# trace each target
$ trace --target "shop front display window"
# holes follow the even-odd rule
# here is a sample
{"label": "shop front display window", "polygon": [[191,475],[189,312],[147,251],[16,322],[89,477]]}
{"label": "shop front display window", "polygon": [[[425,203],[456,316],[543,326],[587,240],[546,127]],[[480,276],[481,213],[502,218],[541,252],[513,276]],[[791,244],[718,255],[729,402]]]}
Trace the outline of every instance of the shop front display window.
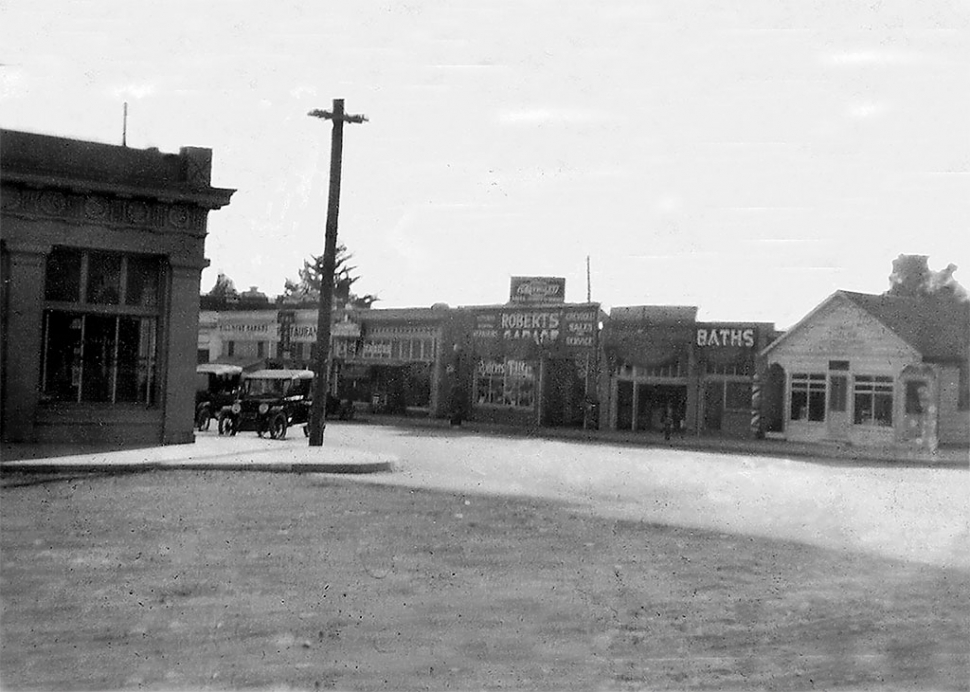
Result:
{"label": "shop front display window", "polygon": [[155,258],[61,248],[55,248],[47,258],[45,288],[45,308],[43,317],[42,394],[46,401],[151,404],[155,402],[160,260]]}
{"label": "shop front display window", "polygon": [[503,360],[481,361],[476,371],[475,386],[475,400],[478,404],[519,408],[533,408],[535,401],[535,377],[532,365],[522,361],[509,359]]}
{"label": "shop front display window", "polygon": [[794,373],[791,380],[791,395],[790,420],[795,421],[823,422],[825,418],[826,384],[826,375],[822,373]]}
{"label": "shop front display window", "polygon": [[893,378],[886,376],[873,376],[857,375],[854,382],[854,424],[884,427],[891,427],[893,423]]}

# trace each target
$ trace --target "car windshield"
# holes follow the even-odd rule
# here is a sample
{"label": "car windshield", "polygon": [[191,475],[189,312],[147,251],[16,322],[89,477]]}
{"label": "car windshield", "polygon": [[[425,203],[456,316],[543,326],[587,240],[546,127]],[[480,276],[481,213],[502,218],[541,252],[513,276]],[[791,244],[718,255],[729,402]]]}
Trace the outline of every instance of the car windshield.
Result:
{"label": "car windshield", "polygon": [[244,395],[251,397],[279,397],[284,396],[287,389],[288,380],[282,379],[248,379],[244,381]]}

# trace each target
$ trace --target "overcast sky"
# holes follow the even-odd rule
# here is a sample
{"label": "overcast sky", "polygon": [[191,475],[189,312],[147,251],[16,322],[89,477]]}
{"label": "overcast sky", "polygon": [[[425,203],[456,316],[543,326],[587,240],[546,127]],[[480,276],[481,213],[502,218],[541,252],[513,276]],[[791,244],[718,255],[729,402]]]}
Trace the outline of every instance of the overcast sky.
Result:
{"label": "overcast sky", "polygon": [[323,252],[331,124],[305,115],[344,97],[348,112],[366,114],[370,123],[346,126],[339,237],[355,255],[360,292],[379,293],[381,307],[504,303],[512,275],[565,276],[567,301],[586,300],[586,256],[591,258],[592,297],[605,305],[682,304],[699,306],[701,320],[766,320],[787,328],[837,288],[877,293],[887,289],[892,260],[900,253],[929,254],[931,269],[960,264],[956,279],[970,286],[970,1],[614,0],[213,1],[0,0],[0,127],[121,144],[123,102],[129,102],[128,146],[175,152],[186,144],[214,149],[213,185],[238,189],[229,207],[210,214],[203,291],[224,271],[242,291],[251,285],[277,295],[309,254]]}

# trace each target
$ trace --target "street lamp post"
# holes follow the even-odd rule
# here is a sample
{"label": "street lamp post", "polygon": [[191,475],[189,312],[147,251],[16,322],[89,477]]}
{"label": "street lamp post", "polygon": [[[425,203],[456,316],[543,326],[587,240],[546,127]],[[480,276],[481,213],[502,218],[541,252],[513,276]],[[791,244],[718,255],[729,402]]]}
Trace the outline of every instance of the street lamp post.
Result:
{"label": "street lamp post", "polygon": [[329,193],[326,225],[324,254],[322,259],[320,297],[318,316],[315,366],[316,374],[308,432],[309,446],[322,446],[324,433],[326,404],[329,392],[329,365],[332,309],[336,253],[342,155],[343,123],[362,123],[368,121],[364,115],[345,115],[343,99],[334,99],[332,111],[313,110],[307,115],[333,121]]}

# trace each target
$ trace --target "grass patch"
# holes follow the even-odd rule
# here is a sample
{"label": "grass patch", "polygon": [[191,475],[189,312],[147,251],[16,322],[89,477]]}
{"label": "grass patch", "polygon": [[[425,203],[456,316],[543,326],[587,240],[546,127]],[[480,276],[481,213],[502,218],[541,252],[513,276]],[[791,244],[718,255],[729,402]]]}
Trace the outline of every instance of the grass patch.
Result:
{"label": "grass patch", "polygon": [[749,688],[966,688],[970,672],[970,575],[964,572],[752,537],[598,518],[559,503],[383,487],[330,477],[205,471],[83,478],[5,487],[0,498],[0,594],[3,603],[0,672],[5,689],[231,688],[366,689],[526,688],[534,689]]}

